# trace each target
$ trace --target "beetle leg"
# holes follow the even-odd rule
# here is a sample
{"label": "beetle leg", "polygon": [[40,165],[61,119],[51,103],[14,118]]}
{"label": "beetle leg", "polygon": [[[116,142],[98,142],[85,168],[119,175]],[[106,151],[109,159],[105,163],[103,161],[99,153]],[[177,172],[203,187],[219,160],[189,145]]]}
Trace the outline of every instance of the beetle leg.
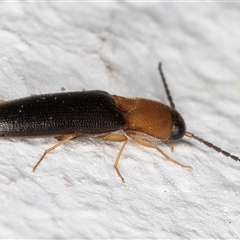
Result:
{"label": "beetle leg", "polygon": [[115,161],[114,166],[115,169],[118,175],[121,179],[123,182],[124,180],[124,179],[118,168],[118,164],[122,153],[126,145],[127,141],[127,137],[125,135],[119,134],[110,134],[105,136],[101,136],[99,137],[106,141],[110,141],[123,142],[123,144],[120,149]]}
{"label": "beetle leg", "polygon": [[[55,136],[54,138],[59,141],[63,141],[66,137],[67,136],[71,135],[73,134],[69,134],[67,135],[63,135]],[[79,136],[77,133],[75,138],[78,138]],[[74,137],[71,139],[70,140],[74,139]]]}
{"label": "beetle leg", "polygon": [[171,158],[162,151],[162,150],[152,143],[148,141],[134,136],[130,133],[126,133],[129,138],[130,138],[137,143],[142,145],[146,147],[154,148],[162,154],[167,160],[180,166],[186,168],[192,168],[191,166],[187,166],[182,164]]}
{"label": "beetle leg", "polygon": [[171,140],[168,140],[167,142],[170,148],[171,152],[175,151],[174,150],[174,148],[173,144]]}
{"label": "beetle leg", "polygon": [[51,147],[46,150],[39,160],[35,166],[34,165],[33,172],[34,172],[43,159],[44,159],[45,155],[59,146],[69,141],[70,140],[75,138],[79,136],[75,133],[72,134],[64,135],[63,135],[58,143]]}

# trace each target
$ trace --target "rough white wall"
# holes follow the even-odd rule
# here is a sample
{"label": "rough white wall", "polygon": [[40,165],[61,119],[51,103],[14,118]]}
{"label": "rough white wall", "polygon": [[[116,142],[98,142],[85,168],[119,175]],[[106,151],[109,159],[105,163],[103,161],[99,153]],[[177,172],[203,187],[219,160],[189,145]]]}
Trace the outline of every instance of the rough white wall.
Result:
{"label": "rough white wall", "polygon": [[[189,130],[235,154],[240,155],[240,93],[240,58],[239,3],[87,3],[33,3],[15,2],[0,4],[0,98],[7,100],[40,93],[97,89],[105,90],[111,93],[130,97],[135,96],[154,99],[168,103],[157,69],[158,62],[162,61],[167,80],[177,109],[184,116]],[[0,238],[166,238],[240,238],[240,164],[231,160],[191,139],[185,139],[176,144],[173,154],[164,144],[158,143],[165,152],[179,161],[193,167],[191,171],[182,168],[167,161],[154,150],[129,142],[122,156],[119,167],[126,180],[123,184],[112,167],[121,143],[105,143],[98,139],[75,140],[60,147],[46,157],[34,174],[31,170],[45,149],[57,142],[52,138],[21,139],[3,138],[0,142]]]}

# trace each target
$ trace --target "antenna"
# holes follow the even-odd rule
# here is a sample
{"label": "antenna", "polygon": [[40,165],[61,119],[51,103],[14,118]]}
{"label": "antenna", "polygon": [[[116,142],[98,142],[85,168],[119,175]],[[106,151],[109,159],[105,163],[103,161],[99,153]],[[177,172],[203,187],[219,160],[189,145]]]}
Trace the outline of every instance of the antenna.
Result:
{"label": "antenna", "polygon": [[[197,136],[190,132],[185,132],[185,136],[192,138],[202,143],[208,147],[213,149],[218,152],[226,156],[227,157],[229,157],[236,161],[240,162],[240,158],[234,155],[233,155],[217,146]],[[160,61],[159,66],[159,72],[161,76],[168,99],[170,103],[171,108],[174,110],[175,110],[175,105],[172,98],[166,81],[162,68],[162,64]]]}
{"label": "antenna", "polygon": [[159,72],[164,85],[165,90],[170,104],[171,108],[175,110],[175,105],[171,96],[171,94],[168,87],[164,74],[162,68],[162,64],[160,61],[159,66]]}
{"label": "antenna", "polygon": [[209,142],[197,136],[192,133],[188,132],[186,132],[185,135],[186,136],[190,138],[192,138],[204,144],[210,148],[212,148],[216,151],[226,156],[227,157],[229,157],[236,161],[240,161],[240,158],[236,156],[231,154]]}

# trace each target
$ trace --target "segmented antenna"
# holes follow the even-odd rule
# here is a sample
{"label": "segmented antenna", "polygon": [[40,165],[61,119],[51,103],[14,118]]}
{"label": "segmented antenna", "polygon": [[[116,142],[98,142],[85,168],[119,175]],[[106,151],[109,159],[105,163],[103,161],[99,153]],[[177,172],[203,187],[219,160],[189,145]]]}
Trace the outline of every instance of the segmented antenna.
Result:
{"label": "segmented antenna", "polygon": [[159,72],[164,85],[165,90],[170,104],[171,108],[175,110],[175,105],[172,98],[167,84],[162,68],[162,64],[160,61],[159,66]]}
{"label": "segmented antenna", "polygon": [[207,141],[206,141],[203,139],[199,137],[194,135],[193,133],[187,132],[186,131],[185,136],[186,136],[190,138],[192,138],[204,144],[210,148],[212,148],[216,151],[226,156],[227,157],[229,157],[236,161],[240,161],[240,158],[227,152]]}
{"label": "segmented antenna", "polygon": [[[197,136],[190,132],[185,132],[185,136],[192,138],[202,143],[208,147],[211,148],[227,157],[229,157],[236,161],[240,162],[240,158],[234,155],[233,155],[226,151],[207,141]],[[175,110],[175,105],[171,96],[167,83],[162,69],[162,65],[160,61],[159,66],[159,72],[164,85],[165,90],[169,101],[170,103],[171,108]]]}

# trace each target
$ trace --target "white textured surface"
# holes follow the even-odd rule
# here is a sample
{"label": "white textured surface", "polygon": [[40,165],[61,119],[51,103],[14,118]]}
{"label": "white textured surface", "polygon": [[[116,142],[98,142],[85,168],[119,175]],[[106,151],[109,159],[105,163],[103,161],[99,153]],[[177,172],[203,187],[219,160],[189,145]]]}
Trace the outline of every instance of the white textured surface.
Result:
{"label": "white textured surface", "polygon": [[[99,89],[123,96],[138,96],[155,99],[168,103],[157,69],[158,62],[162,61],[167,80],[178,111],[184,116],[189,130],[233,153],[240,155],[240,66],[240,33],[239,28],[240,16],[238,3],[123,3],[54,3],[50,4],[17,2],[9,4],[0,3],[0,98],[7,100],[40,93],[60,92],[62,87],[69,91]],[[120,169],[127,182],[122,183],[113,168],[114,160],[121,144],[117,143],[107,143],[97,139],[76,140],[68,143],[48,155],[36,172],[32,173],[32,168],[45,149],[54,144],[55,140],[51,138],[25,139],[0,139],[0,238],[169,238],[240,238],[240,163],[237,163],[190,139],[185,139],[175,145],[174,153],[170,152],[167,146],[161,145],[164,151],[179,161],[193,167],[192,172],[166,161],[154,150],[145,148],[129,142],[120,160]]]}

